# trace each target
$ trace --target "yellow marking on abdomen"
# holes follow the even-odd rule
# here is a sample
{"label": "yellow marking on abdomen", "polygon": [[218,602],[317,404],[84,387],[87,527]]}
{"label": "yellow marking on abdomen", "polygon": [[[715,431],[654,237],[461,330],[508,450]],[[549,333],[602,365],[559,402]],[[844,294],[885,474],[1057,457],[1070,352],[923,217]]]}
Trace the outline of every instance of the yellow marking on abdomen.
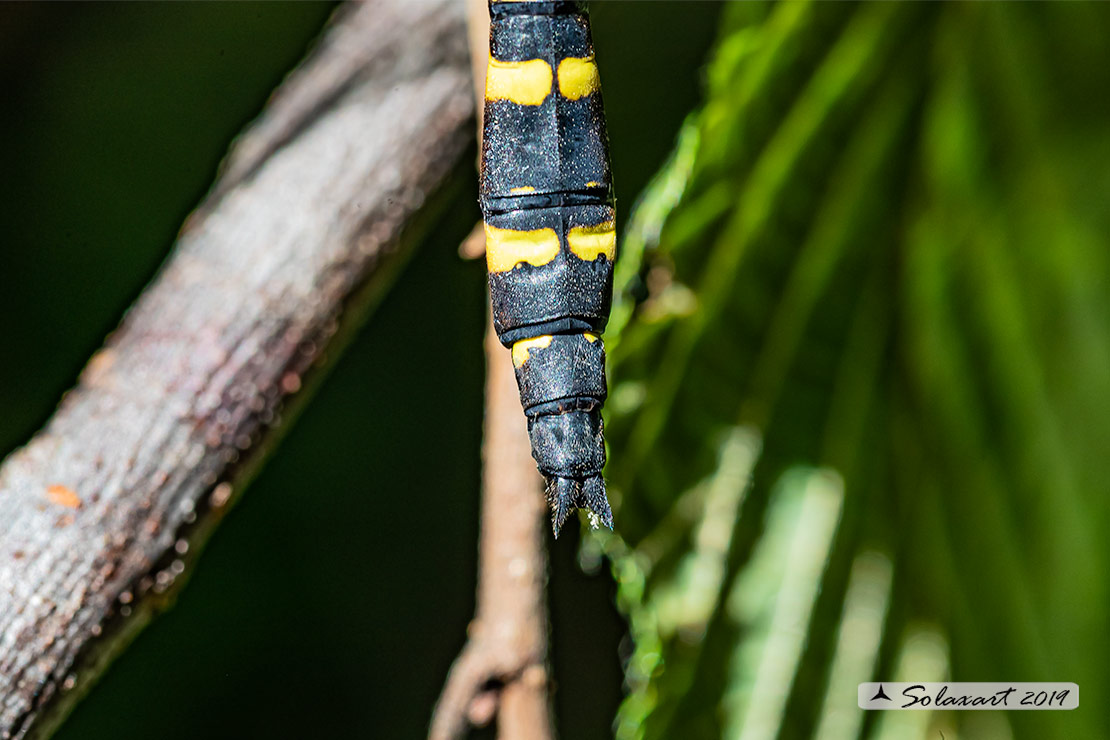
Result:
{"label": "yellow marking on abdomen", "polygon": [[584,332],[583,335],[589,343],[594,343],[599,339],[598,335],[588,332]]}
{"label": "yellow marking on abdomen", "polygon": [[598,70],[593,56],[583,58],[571,57],[564,58],[559,64],[558,71],[559,90],[564,97],[571,100],[577,100],[594,92],[600,88],[600,82]]}
{"label": "yellow marking on abdomen", "polygon": [[590,181],[586,183],[586,187],[599,187],[600,183],[596,181]]}
{"label": "yellow marking on abdomen", "polygon": [[487,268],[491,272],[510,272],[518,263],[527,262],[535,266],[542,266],[552,261],[559,252],[560,245],[558,236],[553,229],[547,228],[525,231],[498,228],[485,224]]}
{"label": "yellow marking on abdomen", "polygon": [[509,62],[497,60],[491,57],[488,63],[485,99],[490,101],[503,99],[523,105],[536,106],[541,105],[551,92],[553,75],[551,67],[544,59]]}
{"label": "yellow marking on abdomen", "polygon": [[575,227],[569,230],[567,239],[570,250],[581,259],[587,261],[593,261],[600,255],[604,255],[611,263],[615,257],[615,225],[613,221],[591,226]]}
{"label": "yellow marking on abdomen", "polygon": [[535,188],[531,186],[523,186],[519,187],[515,187],[510,189],[510,194],[526,194],[535,192]]}
{"label": "yellow marking on abdomen", "polygon": [[545,348],[549,347],[552,341],[552,335],[544,335],[537,337],[518,341],[513,344],[511,350],[513,362],[516,368],[520,368],[528,361],[531,348]]}

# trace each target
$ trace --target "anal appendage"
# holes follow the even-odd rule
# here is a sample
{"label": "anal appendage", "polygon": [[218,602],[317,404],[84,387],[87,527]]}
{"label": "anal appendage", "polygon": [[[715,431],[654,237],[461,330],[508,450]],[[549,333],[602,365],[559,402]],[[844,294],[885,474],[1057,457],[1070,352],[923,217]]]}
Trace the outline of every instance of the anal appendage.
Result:
{"label": "anal appendage", "polygon": [[554,536],[558,537],[562,527],[575,509],[583,509],[589,512],[591,526],[596,529],[599,525],[612,529],[613,521],[611,508],[607,498],[603,477],[599,474],[581,480],[565,477],[557,476],[547,477],[546,495],[551,511],[551,517]]}

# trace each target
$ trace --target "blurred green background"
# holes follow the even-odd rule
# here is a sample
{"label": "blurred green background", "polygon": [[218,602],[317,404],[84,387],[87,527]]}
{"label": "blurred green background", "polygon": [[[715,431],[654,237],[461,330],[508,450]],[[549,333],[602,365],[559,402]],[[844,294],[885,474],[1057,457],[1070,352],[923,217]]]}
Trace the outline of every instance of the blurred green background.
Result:
{"label": "blurred green background", "polygon": [[[617,531],[552,542],[551,593],[557,720],[564,738],[640,738],[1099,738],[1110,719],[1098,700],[1110,687],[1110,508],[1110,206],[1110,6],[1093,4],[699,3],[595,2],[593,11],[622,217],[616,305],[610,330],[609,477]],[[473,198],[464,198],[423,246],[243,500],[217,533],[177,606],[142,635],[61,731],[61,737],[420,736],[473,608],[481,410],[483,266],[458,260],[455,246],[478,217]],[[180,222],[205,191],[228,144],[319,31],[330,5],[3,5],[0,63],[4,100],[0,296],[7,363],[0,363],[0,445],[9,450],[34,431],[165,255]],[[1076,712],[862,713],[855,709],[855,683],[870,680],[1078,681],[1086,698]],[[423,327],[445,327],[442,364],[427,369],[410,362]],[[430,438],[425,420],[452,408],[455,422]],[[406,519],[417,496],[422,520]]]}

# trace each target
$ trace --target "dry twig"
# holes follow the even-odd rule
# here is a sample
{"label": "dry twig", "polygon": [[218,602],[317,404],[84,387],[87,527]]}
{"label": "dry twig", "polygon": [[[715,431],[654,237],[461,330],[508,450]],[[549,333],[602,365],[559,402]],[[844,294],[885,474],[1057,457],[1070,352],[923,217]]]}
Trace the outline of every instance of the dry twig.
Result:
{"label": "dry twig", "polygon": [[547,506],[543,497],[543,484],[532,458],[512,367],[490,325],[487,331],[487,383],[479,578],[476,616],[468,630],[468,642],[452,667],[434,715],[430,735],[431,740],[450,740],[464,736],[469,724],[481,726],[498,717],[498,738],[510,740],[521,738],[541,740],[552,737],[546,662],[548,625],[545,595],[547,565],[544,534],[547,526]]}
{"label": "dry twig", "polygon": [[[545,535],[548,509],[543,496],[543,481],[533,461],[512,365],[488,321],[486,339],[487,377],[479,579],[476,616],[470,627],[466,645],[452,667],[433,716],[429,740],[455,740],[463,736],[471,724],[481,726],[497,717],[499,738],[503,740],[543,740],[553,737],[546,659],[548,628],[545,593],[547,566]],[[484,0],[468,0],[469,37],[480,112],[483,96],[489,18]],[[466,254],[480,251],[471,247]]]}

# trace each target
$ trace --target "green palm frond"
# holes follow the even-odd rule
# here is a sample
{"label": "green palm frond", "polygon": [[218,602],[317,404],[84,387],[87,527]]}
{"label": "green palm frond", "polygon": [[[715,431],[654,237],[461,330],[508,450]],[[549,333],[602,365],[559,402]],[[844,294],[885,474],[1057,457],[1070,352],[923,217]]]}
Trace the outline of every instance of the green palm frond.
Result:
{"label": "green palm frond", "polygon": [[855,683],[871,679],[1073,681],[1093,689],[1107,686],[1107,510],[1110,422],[1110,212],[1103,197],[1110,174],[1108,12],[1097,5],[798,3],[727,5],[702,107],[683,128],[675,153],[633,214],[625,241],[612,331],[611,478],[621,535],[595,540],[612,558],[636,647],[627,669],[630,692],[617,723],[620,738],[931,737],[936,736],[1095,737],[1107,718],[1102,712],[867,716],[855,708]]}

